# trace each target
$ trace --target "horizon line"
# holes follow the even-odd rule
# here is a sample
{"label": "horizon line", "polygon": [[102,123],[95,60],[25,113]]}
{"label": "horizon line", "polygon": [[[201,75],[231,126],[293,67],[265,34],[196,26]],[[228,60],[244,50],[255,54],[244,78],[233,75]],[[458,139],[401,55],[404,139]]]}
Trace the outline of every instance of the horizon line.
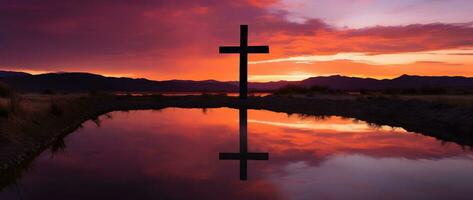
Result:
{"label": "horizon line", "polygon": [[[228,80],[206,79],[162,79],[164,80],[151,79],[144,77],[123,76],[119,75],[118,76],[107,74],[99,73],[84,71],[45,71],[38,72],[36,73],[29,70],[6,70],[0,69],[0,72],[26,73],[27,74],[33,75],[56,74],[70,74],[77,73],[97,75],[109,78],[120,78],[141,79],[145,79],[151,81],[206,81],[229,82],[238,82],[238,80]],[[473,78],[473,77],[453,75],[437,75],[433,76],[429,75],[424,75],[404,74],[387,78],[368,77],[337,74],[328,74],[324,75],[316,75],[305,78],[298,80],[284,80],[284,79],[268,81],[248,81],[254,83],[260,83],[279,82],[283,81],[288,82],[294,82],[301,81],[312,78],[321,77],[330,77],[337,76],[351,78],[371,79],[380,80],[392,80],[404,76],[430,77],[454,77]]]}

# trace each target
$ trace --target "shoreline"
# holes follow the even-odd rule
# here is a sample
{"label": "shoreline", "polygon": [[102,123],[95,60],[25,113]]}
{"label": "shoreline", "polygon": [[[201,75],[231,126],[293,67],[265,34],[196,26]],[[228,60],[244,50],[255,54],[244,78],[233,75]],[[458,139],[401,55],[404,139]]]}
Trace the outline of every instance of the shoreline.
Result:
{"label": "shoreline", "polygon": [[129,96],[97,95],[93,96],[80,96],[64,102],[57,102],[58,111],[29,113],[15,119],[6,119],[1,122],[2,133],[8,132],[1,142],[0,153],[0,188],[14,180],[39,154],[50,147],[54,142],[63,138],[78,128],[84,122],[109,112],[148,109],[161,109],[169,107],[188,108],[214,108],[227,107],[237,109],[243,107],[250,109],[260,109],[291,114],[326,116],[335,115],[345,117],[354,118],[378,125],[386,125],[394,127],[401,127],[408,131],[434,137],[442,141],[452,142],[469,147],[473,147],[473,108],[449,105],[410,99],[406,100],[394,98],[378,97],[348,98],[333,99],[321,98],[304,98],[269,96],[263,97],[249,97],[246,101],[242,101],[235,97],[229,97],[221,95],[183,96],[162,96],[158,95],[144,96]]}

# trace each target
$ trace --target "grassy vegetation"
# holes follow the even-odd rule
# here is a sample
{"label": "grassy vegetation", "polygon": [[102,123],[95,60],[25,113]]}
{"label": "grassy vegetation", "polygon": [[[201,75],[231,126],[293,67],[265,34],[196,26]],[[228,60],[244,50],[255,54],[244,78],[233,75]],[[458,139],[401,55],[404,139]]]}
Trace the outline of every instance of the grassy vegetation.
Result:
{"label": "grassy vegetation", "polygon": [[311,87],[305,87],[297,85],[287,85],[281,88],[280,88],[273,93],[276,95],[299,95],[312,96],[316,94],[341,94],[341,91],[329,89],[331,88],[324,86],[319,86],[315,85]]}
{"label": "grassy vegetation", "polygon": [[335,100],[354,100],[366,98],[369,99],[385,99],[408,100],[417,100],[434,104],[444,104],[450,106],[472,108],[473,106],[473,90],[459,89],[448,89],[437,87],[422,87],[418,88],[396,89],[374,90],[347,91],[333,90],[328,87],[320,86],[305,87],[297,85],[288,85],[273,92],[273,95],[290,97],[309,98],[315,99],[319,98]]}
{"label": "grassy vegetation", "polygon": [[399,89],[389,88],[384,90],[378,91],[373,91],[361,90],[360,92],[363,94],[367,94],[379,92],[383,94],[396,95],[464,95],[473,94],[473,90],[461,89],[448,88],[440,87],[422,87],[418,88],[409,88]]}
{"label": "grassy vegetation", "polygon": [[434,87],[405,88],[390,88],[379,90],[368,90],[364,89],[356,90],[336,90],[326,86],[316,85],[309,87],[297,85],[287,85],[273,92],[273,94],[278,95],[282,95],[289,96],[293,95],[302,96],[306,96],[311,97],[318,94],[349,94],[354,93],[364,95],[391,95],[402,96],[407,95],[411,96],[415,95],[426,96],[441,96],[452,95],[456,96],[469,95],[473,95],[473,89],[456,88]]}
{"label": "grassy vegetation", "polygon": [[0,83],[0,118],[7,118],[12,115],[12,114],[17,113],[20,111],[20,106],[21,96],[12,91],[10,88],[5,85]]}
{"label": "grassy vegetation", "polygon": [[84,121],[103,112],[96,106],[103,105],[97,102],[103,97],[94,97],[86,95],[54,95],[29,94],[25,95],[13,95],[8,99],[4,99],[0,112],[3,110],[5,117],[0,118],[0,183],[5,175],[1,170],[7,170],[14,166],[21,166],[24,162],[28,162],[37,154],[49,146],[62,135],[72,131]]}

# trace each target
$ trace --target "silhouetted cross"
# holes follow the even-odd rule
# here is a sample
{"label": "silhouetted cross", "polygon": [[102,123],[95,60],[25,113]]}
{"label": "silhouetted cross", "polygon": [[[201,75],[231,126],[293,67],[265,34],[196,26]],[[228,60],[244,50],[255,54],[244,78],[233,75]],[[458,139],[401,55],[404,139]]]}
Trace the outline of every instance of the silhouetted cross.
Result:
{"label": "silhouetted cross", "polygon": [[219,53],[240,53],[240,78],[239,82],[240,86],[239,95],[240,99],[246,99],[247,97],[248,84],[247,83],[247,75],[248,71],[247,69],[248,53],[269,53],[269,46],[248,46],[248,25],[240,25],[240,46],[223,46],[219,47]]}
{"label": "silhouetted cross", "polygon": [[269,160],[269,153],[260,153],[248,152],[247,133],[247,108],[240,108],[239,113],[240,132],[239,139],[240,147],[240,152],[236,153],[219,153],[219,160],[240,160],[240,180],[247,180],[247,160]]}

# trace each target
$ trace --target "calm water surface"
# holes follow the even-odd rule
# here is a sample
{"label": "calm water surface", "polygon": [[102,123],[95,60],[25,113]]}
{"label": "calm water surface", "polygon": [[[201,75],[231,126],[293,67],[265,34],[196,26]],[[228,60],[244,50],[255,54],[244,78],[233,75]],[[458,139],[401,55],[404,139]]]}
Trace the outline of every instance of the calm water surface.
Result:
{"label": "calm water surface", "polygon": [[452,143],[444,143],[431,137],[408,132],[401,128],[369,125],[365,122],[333,116],[324,118],[307,117],[257,110],[247,110],[248,152],[269,152],[269,160],[249,160],[247,166],[247,181],[240,181],[240,160],[219,160],[219,152],[239,152],[240,127],[238,110],[223,108],[206,110],[169,108],[162,110],[148,110],[124,112],[113,112],[100,117],[100,121],[89,121],[84,123],[82,128],[67,136],[62,144],[41,154],[14,184],[6,187],[0,192],[0,199],[187,199],[259,199],[309,199],[471,199],[473,195],[473,152]]}

